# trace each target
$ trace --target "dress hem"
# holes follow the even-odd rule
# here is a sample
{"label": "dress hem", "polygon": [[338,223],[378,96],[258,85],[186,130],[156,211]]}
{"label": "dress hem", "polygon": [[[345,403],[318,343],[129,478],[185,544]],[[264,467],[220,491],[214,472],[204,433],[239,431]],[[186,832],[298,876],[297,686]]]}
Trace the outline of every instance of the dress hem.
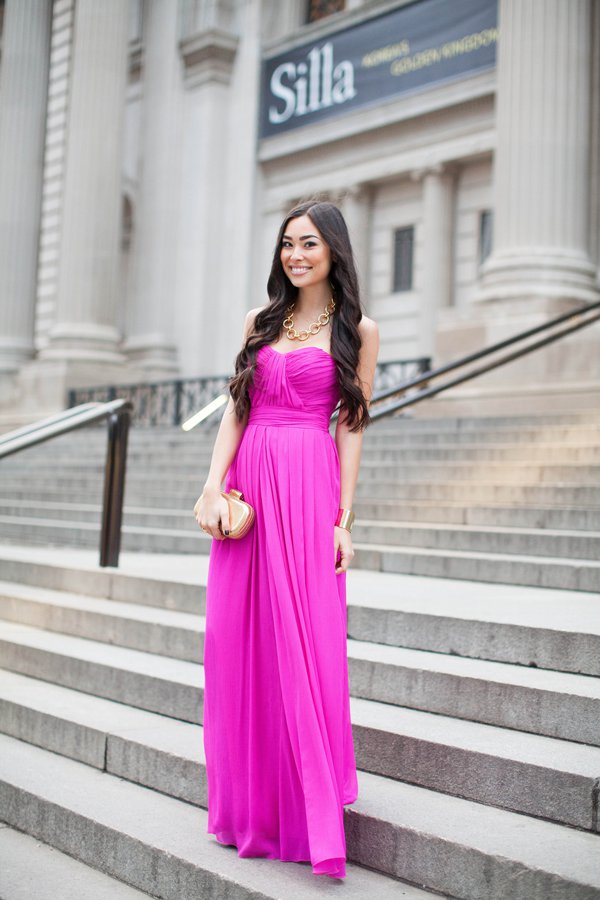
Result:
{"label": "dress hem", "polygon": [[[346,857],[340,857],[330,858],[313,863],[309,858],[301,857],[282,856],[274,852],[267,851],[260,853],[256,852],[246,853],[240,850],[237,844],[233,838],[229,836],[225,836],[223,832],[219,832],[211,831],[207,829],[207,833],[214,835],[216,841],[219,845],[235,848],[239,858],[263,858],[295,863],[307,863],[311,864],[314,876],[322,876],[326,875],[330,877],[342,879],[346,877],[346,871],[345,867],[346,861]],[[329,863],[334,865],[327,866],[334,871],[328,871],[324,867]]]}

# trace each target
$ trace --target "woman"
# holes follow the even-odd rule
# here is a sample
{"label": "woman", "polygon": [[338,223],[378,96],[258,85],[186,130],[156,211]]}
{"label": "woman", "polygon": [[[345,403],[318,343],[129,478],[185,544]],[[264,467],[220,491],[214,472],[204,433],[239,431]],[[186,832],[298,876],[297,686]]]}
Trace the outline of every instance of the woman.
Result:
{"label": "woman", "polygon": [[[358,789],[350,717],[346,636],[346,573],[354,555],[351,536],[352,506],[379,345],[378,325],[361,313],[358,284],[347,227],[339,210],[332,203],[306,202],[288,213],[278,235],[268,286],[269,303],[248,313],[230,387],[231,396],[216,438],[208,477],[193,512],[200,526],[212,537],[206,595],[204,737],[208,790],[208,830],[221,843],[236,846],[239,855],[311,862],[313,873],[345,878],[344,805],[355,801]],[[224,491],[236,488],[255,509],[255,523],[243,538],[228,541],[229,518],[227,500],[219,493],[225,476]],[[338,401],[342,401],[334,439],[329,432],[329,420]]]}

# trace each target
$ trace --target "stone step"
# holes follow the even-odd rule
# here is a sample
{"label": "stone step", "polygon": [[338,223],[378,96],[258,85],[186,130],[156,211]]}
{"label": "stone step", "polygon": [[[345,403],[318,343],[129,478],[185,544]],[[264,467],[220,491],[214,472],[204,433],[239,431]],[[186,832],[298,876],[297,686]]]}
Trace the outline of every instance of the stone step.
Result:
{"label": "stone step", "polygon": [[[472,461],[534,464],[545,463],[599,465],[600,461],[600,447],[597,443],[527,444],[447,444],[431,445],[428,441],[417,444],[399,442],[381,447],[363,444],[362,459],[366,462],[390,462],[420,460],[448,462]],[[19,455],[8,457],[3,466],[15,476],[25,476],[33,471],[37,473],[52,472],[58,467],[80,472],[102,472],[105,462],[105,447],[94,452],[86,452],[84,456],[74,450],[67,454],[39,454],[33,457],[28,453],[27,459]],[[136,468],[144,468],[164,471],[163,467],[177,460],[177,468],[192,476],[200,469],[210,465],[211,448],[207,447],[202,451],[187,448],[176,451],[155,447],[146,449],[128,448],[128,464]]]}
{"label": "stone step", "polygon": [[[462,482],[403,483],[373,478],[367,482],[358,481],[354,503],[384,501],[408,504],[434,503],[478,506],[511,506],[591,509],[597,513],[600,508],[600,486],[576,483],[544,484],[495,484],[490,481]],[[77,487],[65,479],[61,480],[57,477],[52,484],[45,483],[34,488],[31,483],[0,484],[0,495],[5,499],[17,500],[34,498],[46,502],[54,501],[99,504],[102,500],[102,479]],[[156,478],[147,490],[126,480],[125,505],[179,509],[192,509],[201,492],[201,485],[190,480],[187,484],[175,487],[161,484],[158,488]]]}
{"label": "stone step", "polygon": [[583,533],[576,531],[543,529],[507,528],[489,526],[451,525],[437,524],[433,525],[410,522],[406,520],[381,523],[376,520],[357,519],[353,532],[353,542],[361,544],[380,544],[442,550],[457,550],[466,552],[511,554],[525,556],[559,557],[594,561],[600,559],[600,532]]}
{"label": "stone step", "polygon": [[[531,427],[548,428],[565,426],[582,427],[590,427],[600,424],[600,416],[597,411],[591,408],[568,412],[506,415],[502,414],[488,415],[450,415],[446,416],[426,415],[417,415],[413,412],[406,412],[400,416],[387,416],[376,423],[377,431],[385,432],[400,429],[418,429],[428,428],[450,432],[476,429],[481,430],[492,428],[517,427]],[[152,440],[148,436],[153,433],[161,438],[197,439],[218,427],[219,413],[212,419],[189,432],[184,432],[180,426],[162,425],[150,428],[135,424],[130,433],[141,440]],[[78,440],[84,441],[106,434],[105,422],[94,425],[89,425],[75,433]]]}
{"label": "stone step", "polygon": [[[0,539],[7,542],[80,547],[99,547],[101,525],[99,519],[94,522],[72,522],[68,520],[37,518],[22,516],[0,516]],[[122,528],[121,547],[126,550],[165,553],[175,553],[180,552],[208,554],[211,538],[194,523],[193,517],[190,512],[191,525],[187,529],[135,527],[124,524]]]}
{"label": "stone step", "polygon": [[[356,528],[365,520],[376,520],[380,522],[403,521],[417,524],[476,525],[490,526],[495,525],[505,528],[515,528],[578,531],[600,531],[600,509],[578,509],[564,510],[551,508],[535,509],[508,507],[466,507],[453,504],[436,504],[424,501],[418,505],[405,506],[395,501],[382,500],[378,502],[358,501],[353,504],[356,515]],[[0,498],[0,515],[15,516],[37,513],[55,519],[78,521],[100,522],[103,504],[66,502],[60,500],[20,499]],[[188,509],[172,509],[147,506],[135,506],[130,504],[123,507],[124,523],[134,525],[147,524],[148,520],[161,521],[180,528],[190,523],[190,513]]]}
{"label": "stone step", "polygon": [[427,523],[477,525],[492,525],[511,528],[537,528],[582,531],[600,531],[600,508],[576,508],[509,506],[465,506],[458,503],[438,503],[430,501],[423,501],[407,504],[392,500],[381,499],[377,501],[357,500],[353,505],[356,514],[357,526],[360,519],[378,519],[386,521],[408,521],[418,523]]}
{"label": "stone step", "polygon": [[[233,850],[223,848],[206,835],[206,813],[199,808],[10,737],[0,736],[0,799],[5,818],[10,825],[49,843],[91,865],[97,860],[100,846],[106,872],[165,898],[216,896],[216,885],[231,898],[320,896],[330,885],[316,884],[310,868],[263,860],[239,859]],[[381,872],[459,898],[495,900],[547,900],[553,898],[597,900],[600,896],[600,841],[596,835],[367,773],[359,773],[359,800],[345,811],[348,858],[368,866],[371,871],[349,866],[344,891],[350,897],[399,897],[399,888],[407,892],[418,890],[385,879]]]}
{"label": "stone step", "polygon": [[504,727],[595,745],[600,745],[600,679],[588,676],[555,672],[498,662],[477,660],[431,652],[395,647],[348,639],[348,651],[351,691],[353,696]]}
{"label": "stone step", "polygon": [[[415,422],[398,423],[386,429],[382,429],[382,423],[378,422],[365,433],[364,444],[370,446],[388,446],[396,441],[410,444],[426,440],[429,445],[445,444],[449,443],[459,445],[467,444],[540,443],[592,443],[598,438],[600,427],[597,423],[579,424],[550,424],[546,426],[540,424],[537,419],[522,424],[513,423],[502,426],[495,425],[455,429],[445,429],[433,421],[419,427]],[[147,446],[151,443],[146,435],[137,446]],[[207,437],[203,440],[208,446],[213,438]],[[185,439],[172,447],[185,446]]]}
{"label": "stone step", "polygon": [[[504,528],[537,528],[578,531],[600,531],[600,508],[579,508],[563,509],[559,507],[474,506],[470,507],[455,503],[439,503],[425,500],[408,504],[395,500],[380,499],[376,501],[356,500],[353,505],[356,513],[357,525],[361,519],[371,519],[425,523],[497,526]],[[0,497],[0,513],[12,516],[37,512],[57,519],[100,521],[102,509],[101,498],[96,503],[86,502],[63,501],[59,493],[55,499],[41,499]],[[164,517],[170,521],[176,516],[190,516],[189,495],[178,507],[166,508],[159,497],[155,498],[155,505],[150,504],[150,498],[144,498],[144,505],[124,504],[124,520],[132,524],[140,524],[145,516]]]}
{"label": "stone step", "polygon": [[[313,875],[310,866],[256,858],[241,859],[233,849],[220,845],[206,833],[208,815],[200,808],[129,782],[113,775],[9,737],[0,736],[0,798],[5,820],[11,825],[93,867],[100,859],[106,873],[165,900],[180,900],[184,898],[225,897],[232,900],[249,900],[288,897],[310,900],[325,896],[332,885]],[[343,892],[355,900],[371,895],[389,900],[401,896],[417,899],[426,896],[423,891],[381,874],[350,864]]]}
{"label": "stone step", "polygon": [[[549,528],[586,531],[600,531],[600,507],[588,506],[573,506],[569,509],[552,505],[543,506],[507,505],[502,503],[466,506],[459,498],[455,501],[426,499],[414,500],[363,498],[356,497],[353,505],[358,518],[470,525],[497,525],[501,527],[532,528]],[[99,521],[102,504],[101,491],[95,497],[84,491],[66,495],[64,491],[46,490],[34,499],[24,488],[8,488],[4,486],[0,496],[0,503],[29,515],[34,508],[45,514],[50,510],[55,510],[54,518],[69,518],[68,511],[81,509],[97,511]],[[136,501],[128,490],[125,499],[124,512],[135,515],[147,509],[156,516],[164,508],[170,512],[188,512],[197,498],[193,492],[176,495],[145,494]]]}
{"label": "stone step", "polygon": [[[542,463],[600,464],[600,446],[595,443],[569,443],[545,444],[541,443],[495,444],[433,444],[426,442],[419,444],[399,444],[376,447],[363,445],[362,459],[368,461],[383,461],[396,462],[400,456],[403,461],[420,460],[457,462],[461,460],[529,464]],[[136,460],[150,464],[155,462],[150,453],[146,454],[140,453]],[[77,459],[73,458],[71,463],[77,466]],[[190,465],[195,464],[192,458]]]}
{"label": "stone step", "polygon": [[[450,716],[600,746],[600,680],[589,676],[547,671],[504,663],[477,660],[353,640],[348,640],[348,657],[351,696]],[[22,624],[0,621],[0,667],[197,724],[202,723],[204,671],[201,665],[67,635],[44,631]]]}
{"label": "stone step", "polygon": [[[577,440],[549,441],[542,435],[502,440],[503,436],[464,435],[461,441],[457,435],[450,441],[443,436],[427,435],[397,435],[370,441],[364,436],[361,460],[365,463],[387,461],[392,463],[424,459],[430,463],[452,463],[475,460],[481,463],[578,464],[598,465],[600,436],[600,429],[597,434],[584,436]],[[58,469],[101,472],[106,461],[106,446],[57,448],[50,441],[42,445],[8,457],[3,462],[3,473],[26,474],[29,469],[41,474]],[[205,472],[209,466],[213,448],[212,442],[200,447],[195,444],[171,447],[163,443],[152,443],[147,446],[137,447],[128,444],[128,460],[132,469],[155,468],[164,472],[165,466],[177,461],[177,468],[191,475],[196,471]]]}
{"label": "stone step", "polygon": [[[594,594],[582,594],[572,598],[564,591],[549,592],[532,589],[510,593],[504,588],[481,591],[477,585],[461,582],[451,584],[441,598],[437,581],[423,578],[418,586],[410,584],[413,579],[387,575],[374,578],[372,573],[354,572],[348,592],[348,636],[357,640],[555,670],[600,676],[600,615]],[[192,662],[202,663],[205,625],[204,615],[84,595],[7,581],[0,583],[0,619]],[[198,591],[197,608],[203,607]]]}
{"label": "stone step", "polygon": [[[549,440],[563,440],[565,435],[574,434],[577,440],[586,435],[597,436],[600,431],[600,418],[591,412],[588,416],[571,419],[545,416],[490,418],[437,418],[407,417],[379,420],[366,430],[364,439],[373,442],[397,436],[439,436],[448,441],[470,437],[475,442],[478,435],[496,435],[501,436],[529,434]],[[219,422],[216,418],[210,426],[200,426],[190,432],[184,432],[181,427],[134,427],[130,430],[128,443],[135,448],[159,444],[173,448],[194,446],[201,447],[214,441],[218,428]],[[52,446],[63,451],[76,445],[83,447],[106,447],[107,433],[106,426],[95,427],[89,426],[53,439]],[[335,432],[335,420],[330,423],[330,433]]]}
{"label": "stone step", "polygon": [[591,593],[440,579],[355,570],[349,573],[347,581],[347,608],[348,636],[357,640],[465,657],[510,663],[533,668],[548,669],[596,676],[600,675],[600,611],[597,594]]}
{"label": "stone step", "polygon": [[201,665],[82,638],[46,631],[20,624],[0,621],[0,667],[13,671],[155,712],[188,722],[202,723],[204,671]]}
{"label": "stone step", "polygon": [[[354,542],[354,568],[435,577],[589,591],[600,591],[600,563],[583,559],[558,558],[530,555],[429,548],[414,546]],[[55,519],[36,519],[25,517],[0,516],[0,538],[6,543],[85,547],[99,547],[100,524],[86,522],[71,523]],[[163,553],[208,553],[211,538],[191,523],[188,530],[122,526],[122,550]]]}
{"label": "stone step", "polygon": [[[597,803],[600,749],[548,738],[353,698],[351,704],[355,751],[359,769],[469,799],[593,831],[599,831]],[[0,670],[0,729],[6,734],[200,806],[207,806],[203,728],[21,675]]]}
{"label": "stone step", "polygon": [[593,465],[529,463],[518,461],[511,461],[509,465],[502,461],[482,461],[477,467],[469,460],[448,461],[441,463],[424,460],[409,462],[384,463],[367,459],[361,462],[359,478],[368,481],[375,478],[391,481],[411,481],[417,483],[444,480],[454,481],[465,480],[483,480],[498,484],[508,484],[555,483],[563,481],[571,483],[584,482],[598,482],[600,474],[600,466]]}
{"label": "stone step", "polygon": [[[358,481],[355,496],[357,500],[393,499],[411,502],[418,501],[458,502],[464,504],[494,504],[510,505],[571,507],[600,509],[600,487],[596,485],[563,482],[559,484],[499,484],[486,481],[411,483],[403,483],[374,478],[368,481]],[[129,502],[135,502],[136,498],[135,490],[127,493]],[[172,495],[165,505],[175,506]]]}
{"label": "stone step", "polygon": [[[372,461],[366,459],[361,462],[359,478],[366,484],[374,479],[385,479],[389,482],[410,482],[418,484],[433,481],[480,481],[498,484],[551,484],[559,482],[577,483],[598,482],[600,478],[600,465],[528,463],[514,460],[509,465],[500,461],[482,461],[480,466],[476,466],[469,460],[448,461],[440,463],[424,460],[388,462]],[[95,479],[102,479],[105,466],[90,466],[85,469],[67,470],[62,471],[53,465],[45,472],[41,470],[22,470],[21,478],[31,490],[42,489],[51,475],[58,486],[68,483],[76,489]],[[168,490],[194,485],[195,479],[201,488],[200,467],[196,467],[196,479],[193,470],[186,472],[180,467],[172,464],[170,469],[161,473],[163,487]],[[158,473],[150,469],[130,467],[127,471],[127,484],[139,488],[155,483]]]}
{"label": "stone step", "polygon": [[[571,529],[500,527],[436,523],[427,524],[411,521],[409,517],[396,521],[382,521],[376,518],[370,519],[358,513],[352,539],[359,543],[372,543],[482,552],[576,558],[596,560],[600,558],[600,531],[584,533]],[[101,520],[102,506],[90,504],[53,504],[38,500],[15,502],[0,501],[0,516],[10,517],[17,524],[21,515],[39,515],[63,522],[62,527],[73,527],[74,523],[86,522],[98,527]],[[154,527],[159,523],[162,530],[175,530],[196,536],[198,526],[190,510],[154,509],[135,507],[124,507],[123,526],[133,529]]]}
{"label": "stone step", "polygon": [[395,573],[453,579],[470,580],[528,586],[557,588],[577,591],[600,592],[600,562],[498,553],[489,553],[470,551],[425,549],[412,546],[391,546],[387,544],[361,544],[353,542],[354,555],[353,564],[356,568]]}
{"label": "stone step", "polygon": [[[385,417],[377,422],[377,430],[393,431],[400,427],[417,429],[427,427],[450,431],[488,428],[493,427],[525,427],[535,425],[546,428],[563,425],[582,426],[600,424],[600,417],[595,409],[589,407],[571,412],[543,413],[533,415],[524,413],[511,415],[502,414],[486,415],[421,415],[413,411],[406,411],[401,415]],[[136,434],[143,435],[153,431],[162,436],[168,437],[174,434],[183,437],[196,437],[210,430],[215,430],[218,425],[219,412],[212,419],[196,428],[191,432],[185,433],[179,426],[163,425],[151,429],[140,425],[135,425],[132,430]],[[100,433],[105,431],[106,426],[102,424],[86,428],[87,433],[95,430]]]}
{"label": "stone step", "polygon": [[80,637],[185,661],[203,663],[205,619],[200,615],[149,606],[75,594],[8,582],[0,582],[0,619],[46,630]]}
{"label": "stone step", "polygon": [[[596,674],[594,636],[598,631],[597,594],[591,593],[444,579],[351,569],[347,581],[347,596],[349,629],[355,624],[362,630],[351,635],[375,642],[565,670]],[[158,555],[122,552],[119,569],[98,566],[98,552],[91,550],[0,545],[0,569],[5,580],[32,586],[201,615],[205,614],[205,590],[209,558],[202,555]],[[573,633],[579,636],[574,644]]]}
{"label": "stone step", "polygon": [[2,862],[0,869],[0,896],[6,900],[46,900],[71,897],[80,900],[145,900],[156,896],[138,890],[84,863],[29,835],[14,829],[0,822],[0,858]]}
{"label": "stone step", "polygon": [[[14,500],[0,498],[0,515],[17,518],[22,515],[48,518],[72,525],[79,522],[86,522],[97,525],[101,521],[102,511],[102,503],[80,503],[26,499]],[[179,509],[156,508],[136,506],[123,506],[123,524],[135,527],[139,526],[146,527],[158,524],[164,528],[186,529],[193,531],[198,529],[193,513],[193,508]]]}
{"label": "stone step", "polygon": [[[0,498],[0,516],[16,518],[22,515],[62,520],[67,523],[86,522],[97,524],[101,521],[102,511],[102,503],[80,503],[24,498],[20,499]],[[147,519],[158,514],[166,523],[174,519],[175,514],[182,517],[182,511],[145,509],[144,513],[138,512],[139,507],[134,507],[134,512],[130,516],[132,523],[139,521],[141,525],[143,516]],[[123,515],[123,520],[126,521],[127,512],[124,506]]]}
{"label": "stone step", "polygon": [[125,551],[121,555],[119,568],[98,566],[98,552],[88,550],[65,548],[49,548],[0,544],[0,571],[4,580],[44,588],[129,603],[135,603],[201,615],[205,612],[206,582],[208,571],[208,557],[203,555],[192,557],[188,555],[159,556],[150,554],[132,554]]}

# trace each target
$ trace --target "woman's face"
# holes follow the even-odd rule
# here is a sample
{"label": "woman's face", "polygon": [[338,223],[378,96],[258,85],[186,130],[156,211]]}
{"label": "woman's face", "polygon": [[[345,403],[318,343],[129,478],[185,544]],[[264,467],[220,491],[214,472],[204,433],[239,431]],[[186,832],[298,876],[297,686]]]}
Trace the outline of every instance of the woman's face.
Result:
{"label": "woman's face", "polygon": [[285,273],[293,285],[299,288],[313,286],[327,279],[331,268],[331,253],[329,247],[323,239],[319,231],[307,214],[289,220],[285,228],[281,246],[280,259]]}

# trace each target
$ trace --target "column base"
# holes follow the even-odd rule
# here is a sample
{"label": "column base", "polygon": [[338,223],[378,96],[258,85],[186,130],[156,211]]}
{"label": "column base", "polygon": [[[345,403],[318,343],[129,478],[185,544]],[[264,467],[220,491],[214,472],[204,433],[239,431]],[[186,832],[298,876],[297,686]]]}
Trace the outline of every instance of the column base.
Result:
{"label": "column base", "polygon": [[17,373],[22,366],[28,361],[34,357],[35,351],[31,340],[22,340],[7,337],[5,338],[0,338],[0,373]]}
{"label": "column base", "polygon": [[143,373],[144,380],[177,375],[179,371],[176,347],[160,335],[143,335],[143,336],[128,338],[122,345],[122,350],[128,361]]}
{"label": "column base", "polygon": [[[597,351],[600,334],[600,322],[590,326],[472,380],[452,391],[455,400],[461,396],[474,398],[479,394],[482,398],[481,415],[484,411],[486,394],[512,394],[515,402],[527,406],[531,397],[531,410],[535,409],[535,396],[556,394],[562,398],[567,409],[571,393],[573,403],[580,404],[582,396],[587,396],[587,386],[593,387],[592,394],[597,401],[600,379],[600,356]],[[453,309],[443,310],[438,320],[434,366],[439,366],[506,339],[551,320],[581,305],[580,300],[535,297],[526,302],[522,299],[495,300],[479,305],[475,304],[463,311]],[[515,346],[502,352],[507,353],[516,350]],[[487,360],[480,360],[476,365],[484,365]]]}
{"label": "column base", "polygon": [[502,251],[493,254],[481,268],[481,285],[476,300],[481,301],[513,299],[527,300],[535,298],[548,299],[565,299],[583,302],[593,302],[598,299],[600,292],[596,268],[586,255],[573,252],[568,252],[547,248],[526,249],[518,252]]}
{"label": "column base", "polygon": [[525,383],[516,391],[512,385],[485,386],[475,381],[437,396],[415,407],[413,415],[420,418],[511,416],[531,416],[565,414],[585,414],[596,415],[600,405],[600,380],[593,382],[576,381],[557,384]]}
{"label": "column base", "polygon": [[68,391],[73,388],[90,387],[114,384],[136,383],[141,380],[141,372],[120,364],[113,364],[68,360],[38,359],[24,364],[18,373],[0,373],[0,430],[5,430],[57,413],[67,407]]}
{"label": "column base", "polygon": [[127,361],[119,349],[120,334],[114,327],[91,323],[61,323],[54,326],[50,331],[48,337],[49,343],[41,349],[37,359],[58,362],[80,363],[88,366],[121,365]]}

